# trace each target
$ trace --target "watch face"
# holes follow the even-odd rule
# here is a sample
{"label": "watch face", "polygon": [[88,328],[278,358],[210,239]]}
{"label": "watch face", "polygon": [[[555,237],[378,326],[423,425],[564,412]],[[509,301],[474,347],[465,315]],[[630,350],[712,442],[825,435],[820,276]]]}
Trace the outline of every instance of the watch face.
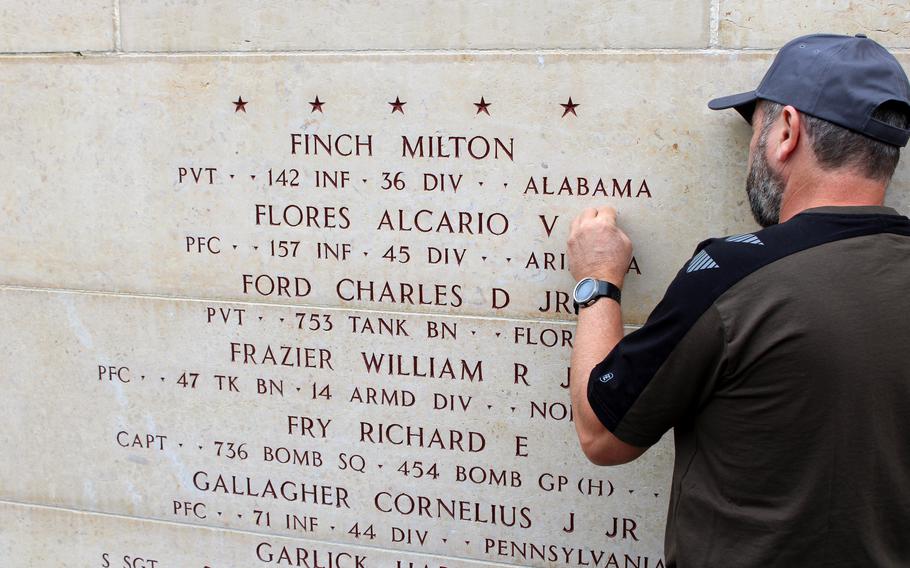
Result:
{"label": "watch face", "polygon": [[579,303],[583,303],[588,301],[594,293],[596,289],[596,282],[591,278],[585,278],[578,283],[574,292],[574,300]]}

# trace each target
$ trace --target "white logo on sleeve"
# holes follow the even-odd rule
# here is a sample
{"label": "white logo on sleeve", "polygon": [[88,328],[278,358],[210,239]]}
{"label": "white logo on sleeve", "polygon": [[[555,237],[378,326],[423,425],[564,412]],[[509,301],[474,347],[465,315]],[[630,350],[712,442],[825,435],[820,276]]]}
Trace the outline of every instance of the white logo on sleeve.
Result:
{"label": "white logo on sleeve", "polygon": [[710,269],[719,268],[718,264],[714,260],[706,251],[702,250],[691,260],[687,268],[686,272],[691,273],[695,271]]}
{"label": "white logo on sleeve", "polygon": [[611,381],[614,377],[614,373],[610,372],[608,372],[599,378],[599,380],[603,383],[607,383]]}
{"label": "white logo on sleeve", "polygon": [[742,243],[746,244],[759,245],[764,246],[764,244],[756,235],[749,233],[751,234],[745,234],[733,236],[724,239],[728,242]]}

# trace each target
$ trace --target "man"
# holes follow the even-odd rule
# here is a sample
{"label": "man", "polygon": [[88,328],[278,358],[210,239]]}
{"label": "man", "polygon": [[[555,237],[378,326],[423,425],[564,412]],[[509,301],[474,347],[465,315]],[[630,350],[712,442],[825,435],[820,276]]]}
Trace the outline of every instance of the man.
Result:
{"label": "man", "polygon": [[898,62],[882,46],[863,36],[814,35],[798,38],[782,48],[756,91],[711,101],[711,109],[734,108],[752,123],[747,191],[755,218],[764,231],[701,242],[643,327],[623,338],[619,294],[632,248],[610,207],[585,210],[572,224],[568,245],[570,271],[580,281],[575,293],[580,308],[572,360],[571,391],[576,427],[584,453],[597,465],[631,462],[674,427],[676,454],[665,545],[668,566],[910,566],[910,220],[881,205],[901,148],[909,139],[910,85]]}

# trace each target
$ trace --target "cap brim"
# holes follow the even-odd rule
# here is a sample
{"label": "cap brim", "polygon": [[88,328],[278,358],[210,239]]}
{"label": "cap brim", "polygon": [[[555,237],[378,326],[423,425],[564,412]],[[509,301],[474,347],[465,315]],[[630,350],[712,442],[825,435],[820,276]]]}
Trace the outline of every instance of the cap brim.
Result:
{"label": "cap brim", "polygon": [[752,117],[758,98],[755,90],[747,92],[731,95],[714,99],[708,102],[708,107],[712,110],[720,110],[733,108],[739,112],[747,122],[751,122]]}

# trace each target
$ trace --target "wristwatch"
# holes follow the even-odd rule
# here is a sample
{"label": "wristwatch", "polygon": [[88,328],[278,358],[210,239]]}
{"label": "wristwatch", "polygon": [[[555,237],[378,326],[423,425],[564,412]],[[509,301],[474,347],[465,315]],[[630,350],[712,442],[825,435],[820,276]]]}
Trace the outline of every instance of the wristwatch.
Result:
{"label": "wristwatch", "polygon": [[602,297],[607,297],[612,299],[619,303],[621,302],[621,291],[617,286],[609,282],[588,277],[579,281],[574,288],[573,295],[575,313],[578,314],[579,308],[589,306]]}

